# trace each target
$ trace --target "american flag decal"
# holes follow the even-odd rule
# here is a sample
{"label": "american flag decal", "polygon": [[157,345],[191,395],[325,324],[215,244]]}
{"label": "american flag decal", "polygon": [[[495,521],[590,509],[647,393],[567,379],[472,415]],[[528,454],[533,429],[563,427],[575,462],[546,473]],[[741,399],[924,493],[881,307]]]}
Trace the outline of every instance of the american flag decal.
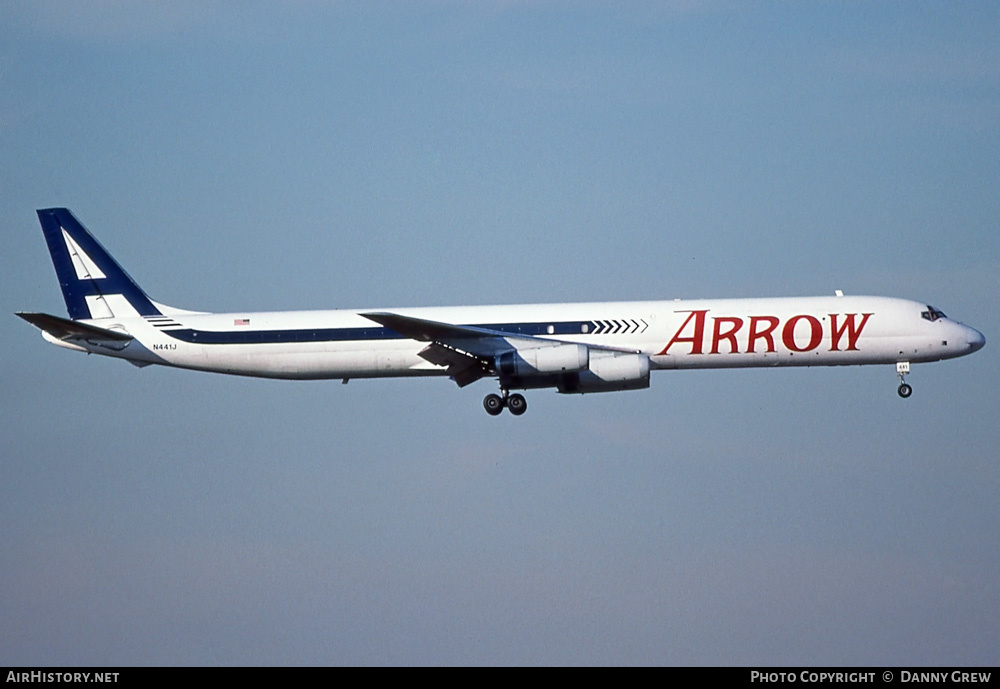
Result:
{"label": "american flag decal", "polygon": [[248,326],[250,323],[250,319],[246,318],[234,319],[234,326]]}

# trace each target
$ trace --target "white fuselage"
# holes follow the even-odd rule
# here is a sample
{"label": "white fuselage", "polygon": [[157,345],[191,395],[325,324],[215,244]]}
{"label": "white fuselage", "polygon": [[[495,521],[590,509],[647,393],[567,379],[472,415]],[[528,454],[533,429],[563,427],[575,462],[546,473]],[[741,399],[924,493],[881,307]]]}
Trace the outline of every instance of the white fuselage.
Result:
{"label": "white fuselage", "polygon": [[[719,368],[765,366],[821,366],[928,362],[961,356],[981,348],[984,338],[978,331],[940,315],[929,319],[927,305],[914,301],[880,297],[830,297],[684,300],[665,301],[412,308],[391,310],[403,316],[605,348],[648,355],[651,369]],[[239,375],[296,379],[362,378],[445,374],[447,370],[418,356],[428,343],[404,337],[353,310],[203,314],[164,308],[163,316],[127,316],[127,304],[120,304],[113,317],[85,321],[103,328],[123,331],[136,338],[123,347],[109,347],[102,343],[69,344],[47,336],[49,340],[67,347],[123,358],[138,364],[157,364]]]}

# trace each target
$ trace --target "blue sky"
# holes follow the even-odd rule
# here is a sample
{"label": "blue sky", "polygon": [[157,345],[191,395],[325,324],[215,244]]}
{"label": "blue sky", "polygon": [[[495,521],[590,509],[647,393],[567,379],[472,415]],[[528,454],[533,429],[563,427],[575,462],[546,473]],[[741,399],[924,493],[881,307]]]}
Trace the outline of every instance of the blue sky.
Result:
{"label": "blue sky", "polygon": [[[1000,256],[1000,11],[994,3],[737,3],[688,1],[675,3],[254,3],[0,2],[0,219],[4,357],[0,477],[0,656],[13,665],[221,664],[998,664],[1000,641],[998,359]],[[900,401],[891,368],[662,372],[647,391],[576,397],[533,391],[527,416],[488,418],[479,404],[490,383],[459,390],[445,380],[321,382],[258,381],[128,365],[48,347],[13,311],[64,309],[33,210],[68,205],[155,299],[205,311],[830,294],[835,290],[922,299],[986,333],[987,347],[967,359],[913,367],[914,397]]]}

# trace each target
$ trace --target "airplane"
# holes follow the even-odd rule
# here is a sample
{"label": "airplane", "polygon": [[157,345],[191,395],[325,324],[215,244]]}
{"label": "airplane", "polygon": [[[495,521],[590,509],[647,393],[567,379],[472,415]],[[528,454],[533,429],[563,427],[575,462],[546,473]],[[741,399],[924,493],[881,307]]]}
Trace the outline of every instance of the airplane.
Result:
{"label": "airplane", "polygon": [[341,379],[446,375],[462,388],[482,378],[497,378],[501,394],[487,394],[482,405],[491,416],[506,410],[518,417],[527,410],[525,396],[510,391],[549,388],[568,394],[648,389],[652,370],[789,366],[896,365],[899,397],[908,398],[913,389],[905,380],[911,365],[964,356],[984,347],[984,334],[921,302],[886,297],[846,296],[757,298],[309,311],[209,313],[173,308],[151,299],[67,208],[47,208],[37,213],[70,317],[18,311],[20,317],[40,329],[45,340],[68,349],[123,359],[141,368],[153,364],[227,374],[284,379]]}

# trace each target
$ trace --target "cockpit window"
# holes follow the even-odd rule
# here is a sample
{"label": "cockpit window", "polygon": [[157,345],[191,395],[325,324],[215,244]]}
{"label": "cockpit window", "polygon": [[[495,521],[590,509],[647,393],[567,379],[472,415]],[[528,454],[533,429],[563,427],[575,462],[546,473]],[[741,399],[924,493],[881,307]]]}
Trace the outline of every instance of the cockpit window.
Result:
{"label": "cockpit window", "polygon": [[943,312],[936,309],[932,306],[928,305],[927,310],[922,312],[922,317],[927,320],[932,322],[942,318],[946,318],[946,316]]}

